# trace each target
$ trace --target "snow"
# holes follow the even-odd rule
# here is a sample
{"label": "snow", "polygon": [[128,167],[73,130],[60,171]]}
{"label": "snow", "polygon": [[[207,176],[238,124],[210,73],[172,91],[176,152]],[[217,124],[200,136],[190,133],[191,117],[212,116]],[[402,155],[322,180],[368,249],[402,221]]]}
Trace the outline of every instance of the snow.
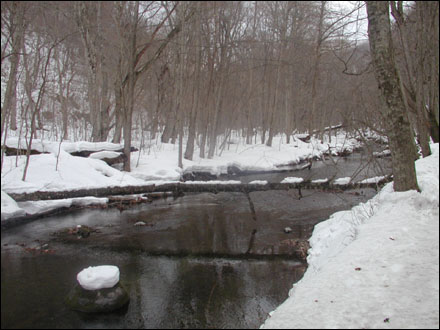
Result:
{"label": "snow", "polygon": [[292,230],[290,227],[285,227],[284,230],[285,233],[289,233],[293,231]]}
{"label": "snow", "polygon": [[65,207],[67,208],[72,206],[72,200],[70,199],[61,199],[63,200],[44,201],[46,200],[40,201],[35,201],[19,202],[18,205],[28,214],[32,214],[32,215],[36,214],[43,213],[56,209]]}
{"label": "snow", "polygon": [[[114,151],[123,149],[123,145],[106,142],[89,142],[85,141],[71,142],[66,140],[61,143],[48,141],[37,139],[33,139],[32,144],[32,149],[36,150],[40,152],[57,152],[60,147],[62,151],[69,153],[76,152],[80,152],[86,150],[99,152],[97,151],[107,150]],[[26,148],[26,144],[24,140],[16,137],[8,137],[6,144],[7,146],[13,148]]]}
{"label": "snow", "polygon": [[108,198],[98,198],[90,196],[88,197],[82,197],[58,200],[35,201],[15,202],[7,193],[2,190],[1,193],[1,220],[25,216],[26,214],[31,215],[42,214],[59,208],[77,206],[79,207],[93,205],[104,205],[108,203]]}
{"label": "snow", "polygon": [[198,152],[194,152],[194,157],[192,161],[183,158],[183,169],[177,168],[177,158],[178,150],[177,145],[153,142],[143,151],[132,153],[132,164],[135,164],[132,169],[131,175],[137,178],[145,180],[179,180],[181,174],[194,171],[205,172],[215,175],[227,174],[228,167],[236,167],[242,171],[275,171],[281,166],[288,164],[296,164],[313,157],[319,158],[330,149],[335,153],[344,149],[354,150],[360,146],[360,142],[353,138],[348,138],[344,133],[338,133],[337,137],[333,136],[330,143],[326,135],[324,141],[319,141],[313,136],[308,144],[297,139],[292,144],[285,144],[281,135],[273,138],[273,146],[269,147],[264,144],[249,145],[245,144],[232,145],[230,150],[224,150],[221,156],[216,156],[212,159],[200,158]]}
{"label": "snow", "polygon": [[[347,147],[353,149],[361,144],[354,138],[348,138],[344,133],[339,133],[329,142],[327,136],[322,142],[312,137],[309,144],[296,139],[292,144],[285,144],[281,135],[273,138],[273,147],[269,147],[264,144],[249,145],[245,144],[236,144],[229,150],[224,150],[220,156],[216,156],[212,159],[200,158],[196,150],[193,161],[183,159],[183,170],[177,166],[177,159],[178,149],[177,145],[153,141],[143,150],[131,153],[132,172],[128,173],[119,171],[97,158],[116,156],[115,150],[120,150],[123,145],[104,142],[95,143],[87,142],[75,142],[65,141],[61,143],[37,140],[33,140],[32,148],[48,154],[32,155],[27,174],[26,181],[22,181],[23,172],[26,160],[25,156],[11,156],[5,157],[2,172],[1,189],[7,193],[28,193],[38,191],[54,191],[134,185],[141,185],[146,183],[175,182],[180,180],[182,173],[194,171],[203,171],[215,175],[226,174],[229,166],[234,166],[243,171],[276,171],[278,167],[288,164],[296,164],[312,157],[322,157],[329,149],[336,150]],[[97,152],[88,158],[71,156],[71,151],[93,150]],[[12,137],[7,139],[6,144],[11,147],[23,146],[25,142]]]}
{"label": "snow", "polygon": [[[204,171],[215,175],[226,174],[229,167],[234,166],[243,171],[249,170],[258,171],[277,171],[279,166],[298,163],[312,157],[320,157],[331,148],[335,149],[339,145],[355,147],[360,146],[355,138],[348,138],[344,133],[332,138],[332,142],[325,140],[321,142],[312,137],[309,144],[296,139],[290,144],[285,144],[281,135],[273,138],[273,147],[269,147],[264,144],[248,145],[244,143],[233,145],[230,150],[224,150],[220,156],[216,156],[212,159],[201,159],[195,151],[193,161],[183,159],[183,170],[177,166],[178,147],[174,144],[162,143],[154,140],[143,150],[131,153],[132,170],[130,173],[119,171],[97,158],[109,158],[118,154],[114,150],[120,150],[123,145],[104,142],[95,143],[62,141],[62,143],[45,141],[34,139],[31,147],[47,154],[31,155],[26,181],[22,180],[26,160],[26,156],[5,156],[2,172],[1,189],[4,194],[13,193],[31,193],[37,191],[58,191],[136,185],[177,183],[183,173],[194,171]],[[67,207],[79,204],[79,199],[56,201],[46,201],[15,203],[2,194],[2,220],[24,215],[43,213],[59,207]],[[11,147],[24,147],[24,141],[10,136],[5,143]],[[97,151],[86,158],[69,155],[70,152],[86,150]],[[212,181],[208,183],[227,184],[235,184],[241,181]],[[266,184],[265,181],[256,180],[251,184]],[[196,181],[185,184],[205,184],[206,182]],[[105,201],[94,201],[99,204]]]}
{"label": "snow", "polygon": [[187,181],[181,184],[192,185],[198,184],[196,185],[203,184],[221,184],[225,185],[232,184],[241,184],[241,181],[233,180],[227,180],[223,181],[219,180],[213,180],[209,181]]}
{"label": "snow", "polygon": [[119,157],[121,154],[120,152],[108,151],[99,151],[101,152],[96,152],[89,155],[89,158],[98,159],[102,159],[106,158],[110,159]]}
{"label": "snow", "polygon": [[274,311],[260,328],[439,328],[439,144],[431,145],[433,155],[416,161],[416,169],[421,193],[414,191],[394,192],[392,183],[387,184],[374,198],[347,211],[337,212],[327,220],[316,225],[310,240],[311,248],[307,259],[309,266],[303,278],[295,284],[289,293],[289,298]]}
{"label": "snow", "polygon": [[268,184],[268,181],[266,180],[256,180],[249,182],[249,184],[261,185],[265,185]]}
{"label": "snow", "polygon": [[310,182],[318,184],[323,183],[324,183],[328,182],[328,178],[324,178],[326,179],[319,179],[313,180]]}
{"label": "snow", "polygon": [[389,156],[391,155],[391,151],[388,149],[386,150],[385,150],[381,152],[373,152],[373,156],[378,157],[382,157]]}
{"label": "snow", "polygon": [[281,182],[282,183],[300,183],[304,181],[304,179],[299,177],[288,177],[284,178]]}
{"label": "snow", "polygon": [[16,217],[25,215],[25,210],[21,209],[13,199],[7,194],[2,190],[1,193],[1,220],[7,219],[12,217]]}
{"label": "snow", "polygon": [[30,201],[17,203],[20,208],[24,210],[28,214],[37,214],[44,213],[60,208],[65,207],[67,208],[73,206],[103,205],[107,204],[109,198],[99,198],[88,196],[90,197],[84,197],[56,200]]}
{"label": "snow", "polygon": [[359,182],[362,183],[377,183],[386,178],[384,177],[386,176],[376,176],[376,177],[365,179]]}
{"label": "snow", "polygon": [[350,183],[351,179],[350,177],[345,177],[343,178],[339,178],[334,181],[334,184],[339,185],[346,185]]}
{"label": "snow", "polygon": [[21,181],[25,164],[25,156],[21,156],[17,157],[18,166],[16,166],[16,157],[5,157],[4,164],[4,170],[2,176],[2,190],[9,193],[18,193],[40,191],[54,191],[104,187],[109,186],[115,186],[134,185],[145,184],[142,180],[137,179],[126,173],[117,170],[109,166],[104,162],[97,159],[78,157],[73,156],[61,150],[58,159],[58,166],[57,163],[57,157],[52,153],[48,154],[32,155],[29,164],[26,181]]}
{"label": "snow", "polygon": [[108,265],[103,265],[101,266],[89,267],[84,269],[77,274],[77,279],[82,288],[86,290],[97,290],[107,288],[111,288],[116,285],[119,281],[119,276],[120,274],[118,266]]}

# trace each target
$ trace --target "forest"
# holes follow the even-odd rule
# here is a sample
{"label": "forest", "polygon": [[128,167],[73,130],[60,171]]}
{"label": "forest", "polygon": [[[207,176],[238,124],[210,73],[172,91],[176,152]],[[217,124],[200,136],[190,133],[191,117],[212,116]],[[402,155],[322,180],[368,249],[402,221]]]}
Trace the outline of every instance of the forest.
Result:
{"label": "forest", "polygon": [[[239,134],[248,144],[259,142],[271,146],[274,135],[284,134],[287,144],[293,132],[319,133],[326,127],[341,124],[348,130],[371,129],[383,135],[389,130],[374,75],[367,34],[355,28],[366,23],[365,4],[360,1],[344,7],[327,1],[303,1],[147,2],[9,2],[2,2],[2,41],[1,45],[2,83],[1,131],[2,137],[2,165],[4,154],[4,141],[9,135],[20,136],[29,146],[32,138],[50,139],[55,141],[74,140],[123,142],[127,156],[134,140],[141,149],[149,141],[160,138],[162,142],[179,143],[179,166],[183,158],[192,160],[196,144],[201,158],[212,158],[217,150],[223,148],[231,134]],[[438,140],[438,3],[425,1],[404,3],[391,1],[393,46],[407,111],[413,131],[424,155],[429,155],[429,139]],[[126,157],[124,169],[130,171],[130,157]]]}

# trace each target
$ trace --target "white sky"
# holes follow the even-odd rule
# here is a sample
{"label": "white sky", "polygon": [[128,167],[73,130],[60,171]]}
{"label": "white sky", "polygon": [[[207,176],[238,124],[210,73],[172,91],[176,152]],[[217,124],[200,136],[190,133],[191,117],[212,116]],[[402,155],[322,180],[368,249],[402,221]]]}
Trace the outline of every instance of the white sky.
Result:
{"label": "white sky", "polygon": [[366,9],[365,2],[363,1],[330,1],[330,8],[337,10],[343,10],[344,12],[348,12],[360,5],[360,9],[352,14],[352,20],[357,20],[345,28],[349,31],[357,33],[349,39],[358,40],[368,40],[368,25]]}

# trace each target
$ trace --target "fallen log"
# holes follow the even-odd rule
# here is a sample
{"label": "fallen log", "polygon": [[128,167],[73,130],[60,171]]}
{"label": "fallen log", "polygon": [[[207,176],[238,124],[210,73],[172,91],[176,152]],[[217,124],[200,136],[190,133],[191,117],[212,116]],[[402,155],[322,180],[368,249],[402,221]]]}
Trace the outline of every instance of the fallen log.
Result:
{"label": "fallen log", "polygon": [[[19,156],[26,155],[27,149],[19,148],[18,149],[16,148],[6,146],[2,146],[2,147],[5,151],[5,155],[8,156]],[[50,152],[41,152],[37,150],[33,149],[30,150],[30,155],[32,155],[43,154],[43,153],[47,154]]]}
{"label": "fallen log", "polygon": [[99,188],[92,188],[64,191],[40,191],[29,193],[8,193],[11,198],[18,202],[23,201],[50,200],[90,196],[99,197],[105,197],[113,195],[125,195],[150,193],[171,192],[173,196],[177,197],[187,193],[208,193],[231,192],[239,192],[248,194],[250,192],[276,190],[289,190],[298,189],[301,193],[301,189],[318,189],[326,191],[341,192],[352,189],[367,188],[372,188],[376,189],[391,181],[391,177],[387,176],[377,182],[338,184],[327,182],[320,182],[304,181],[300,183],[274,183],[260,184],[238,183],[225,184],[219,183],[205,183],[177,182],[158,185],[123,186]]}
{"label": "fallen log", "polygon": [[[95,153],[105,151],[109,151],[122,153],[124,151],[123,148],[119,148],[121,149],[113,150],[108,150],[104,149],[96,150],[85,150],[69,152],[72,156],[87,157],[88,157],[93,153]],[[2,148],[4,148],[6,156],[26,155],[27,149],[25,148],[16,148],[2,145]],[[42,152],[36,149],[31,149],[30,154],[33,155],[43,154],[47,154],[50,152]],[[134,147],[131,147],[130,151],[133,152],[138,151],[138,149]]]}

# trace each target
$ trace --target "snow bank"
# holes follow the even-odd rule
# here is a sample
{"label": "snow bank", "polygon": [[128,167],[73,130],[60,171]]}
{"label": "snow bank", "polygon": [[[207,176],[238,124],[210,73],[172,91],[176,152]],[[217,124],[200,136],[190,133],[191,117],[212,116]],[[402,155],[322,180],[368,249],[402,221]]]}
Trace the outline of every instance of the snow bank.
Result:
{"label": "snow bank", "polygon": [[21,208],[28,214],[32,215],[45,213],[59,208],[75,206],[101,205],[107,204],[109,198],[98,198],[89,196],[91,197],[83,197],[66,199],[58,200],[53,200],[33,201],[19,202],[18,205]]}
{"label": "snow bank", "polygon": [[[104,150],[112,151],[119,150],[123,149],[123,145],[106,142],[89,142],[85,141],[71,142],[66,140],[61,143],[61,146],[59,142],[54,142],[38,139],[33,139],[32,144],[32,149],[41,152],[58,153],[58,148],[68,153],[86,151],[96,151],[96,152]],[[25,139],[20,139],[16,137],[9,137],[6,142],[6,146],[14,148],[21,148],[25,149],[27,148]]]}
{"label": "snow bank", "polygon": [[[183,170],[177,166],[177,159],[178,149],[176,145],[164,143],[153,143],[144,150],[131,153],[132,171],[129,173],[118,171],[96,158],[109,158],[119,155],[115,150],[121,149],[123,145],[104,142],[95,143],[87,142],[73,142],[65,141],[61,143],[37,140],[33,140],[33,148],[42,152],[49,152],[49,154],[33,155],[29,165],[26,182],[21,181],[25,162],[25,156],[17,157],[13,156],[5,157],[2,175],[2,189],[8,193],[18,193],[40,191],[53,191],[143,184],[146,181],[176,181],[180,180],[182,173],[194,171],[207,172],[215,175],[226,174],[229,167],[234,166],[243,171],[273,171],[286,164],[296,164],[312,157],[320,157],[331,149],[336,151],[349,148],[353,149],[359,146],[359,142],[353,138],[347,138],[346,133],[332,136],[331,143],[326,135],[324,141],[319,141],[312,136],[310,143],[305,143],[295,138],[293,143],[285,144],[282,136],[274,137],[273,146],[269,147],[264,144],[251,145],[243,144],[238,144],[229,150],[225,150],[220,157],[215,155],[213,159],[200,158],[195,151],[193,162],[183,159]],[[98,151],[88,158],[74,157],[68,153],[85,150]],[[23,147],[24,141],[20,141],[16,138],[8,138],[7,145],[13,147]]]}
{"label": "snow bank", "polygon": [[25,156],[18,157],[16,167],[16,157],[5,157],[2,179],[2,189],[9,193],[18,193],[40,191],[54,191],[115,186],[134,185],[143,184],[143,181],[133,177],[128,173],[119,171],[109,166],[102,160],[72,156],[65,152],[61,152],[58,158],[58,166],[57,163],[57,157],[53,154],[49,154],[33,155],[29,164],[26,181],[21,181],[25,164]]}
{"label": "snow bank", "polygon": [[417,161],[416,166],[419,185],[421,193],[414,191],[394,192],[390,182],[369,202],[358,205],[349,211],[337,212],[327,220],[316,225],[310,241],[311,248],[307,259],[309,266],[302,280],[294,284],[287,300],[274,311],[261,328],[439,328],[439,148],[437,144],[432,146],[433,155]]}
{"label": "snow bank", "polygon": [[346,150],[354,150],[360,146],[360,142],[353,138],[349,138],[346,133],[338,133],[329,140],[328,136],[324,136],[324,142],[312,137],[309,144],[295,138],[293,143],[285,144],[282,136],[274,136],[272,147],[261,144],[252,145],[240,144],[233,145],[229,150],[224,150],[220,156],[215,155],[213,159],[200,158],[196,150],[192,161],[183,158],[183,170],[177,167],[177,158],[178,150],[176,145],[164,143],[152,143],[145,151],[131,153],[133,168],[130,174],[135,177],[146,181],[157,180],[179,180],[182,173],[191,172],[204,172],[218,176],[222,174],[227,174],[228,167],[235,167],[243,171],[276,171],[281,166],[289,164],[297,164],[309,158],[319,158],[331,150],[337,153]]}
{"label": "snow bank", "polygon": [[119,281],[119,276],[120,274],[118,266],[106,265],[102,266],[90,267],[84,269],[77,274],[77,279],[82,288],[89,290],[97,290],[105,288],[111,288],[116,285]]}
{"label": "snow bank", "polygon": [[17,217],[22,216],[26,214],[25,210],[19,207],[17,203],[6,193],[2,190],[1,193],[1,220],[5,220],[13,217]]}
{"label": "snow bank", "polygon": [[96,205],[104,205],[108,203],[108,198],[85,197],[57,200],[37,201],[15,202],[9,195],[2,191],[1,194],[1,221],[18,217],[25,216],[26,214],[30,215],[43,214],[50,211],[64,207]]}

